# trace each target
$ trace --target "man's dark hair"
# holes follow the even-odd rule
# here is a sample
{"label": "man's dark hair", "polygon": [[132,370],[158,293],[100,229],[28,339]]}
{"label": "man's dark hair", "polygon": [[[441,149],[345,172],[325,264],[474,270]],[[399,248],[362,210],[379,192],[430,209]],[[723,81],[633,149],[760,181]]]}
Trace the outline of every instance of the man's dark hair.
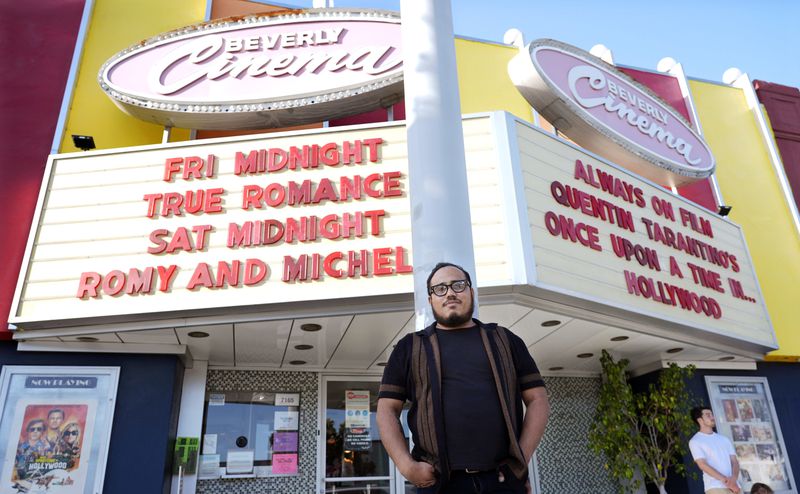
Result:
{"label": "man's dark hair", "polygon": [[42,419],[33,419],[28,422],[26,429],[28,431],[30,431],[30,429],[34,424],[41,423],[44,430],[45,429],[47,428],[45,421]]}
{"label": "man's dark hair", "polygon": [[693,421],[696,423],[698,419],[702,418],[703,412],[705,410],[711,410],[710,407],[706,406],[699,406],[692,408],[690,413]]}
{"label": "man's dark hair", "polygon": [[446,262],[440,262],[434,266],[427,278],[426,285],[426,289],[430,291],[430,286],[431,280],[435,273],[439,270],[446,267],[453,267],[460,270],[465,276],[470,286],[472,286],[471,278],[469,273],[462,267],[458,265],[452,263]]}
{"label": "man's dark hair", "polygon": [[65,419],[65,414],[63,410],[56,408],[55,409],[51,409],[48,413],[47,416],[48,420],[52,414],[56,413],[60,413],[63,419],[64,417]]}
{"label": "man's dark hair", "polygon": [[756,483],[752,484],[751,490],[751,494],[759,494],[763,492],[767,494],[773,494],[774,492],[768,485],[761,483]]}

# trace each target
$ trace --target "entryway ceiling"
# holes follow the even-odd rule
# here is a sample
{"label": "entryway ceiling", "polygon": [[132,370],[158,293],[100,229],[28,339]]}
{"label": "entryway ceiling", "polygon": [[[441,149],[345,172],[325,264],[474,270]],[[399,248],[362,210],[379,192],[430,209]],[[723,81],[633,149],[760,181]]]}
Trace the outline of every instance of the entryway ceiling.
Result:
{"label": "entryway ceiling", "polygon": [[[86,341],[86,334],[31,339],[32,344],[22,345],[21,349],[63,351],[120,351],[158,353],[158,347],[187,349],[193,360],[208,360],[209,365],[222,367],[345,372],[381,372],[396,342],[414,328],[414,312],[410,310],[373,313],[204,325],[134,331],[121,331],[90,334],[98,341]],[[725,352],[702,346],[590,321],[516,303],[480,305],[480,319],[508,327],[525,341],[544,375],[595,375],[600,373],[599,356],[604,348],[616,357],[629,359],[634,372],[646,372],[660,367],[663,361],[705,362],[709,367],[753,363],[752,358]]]}

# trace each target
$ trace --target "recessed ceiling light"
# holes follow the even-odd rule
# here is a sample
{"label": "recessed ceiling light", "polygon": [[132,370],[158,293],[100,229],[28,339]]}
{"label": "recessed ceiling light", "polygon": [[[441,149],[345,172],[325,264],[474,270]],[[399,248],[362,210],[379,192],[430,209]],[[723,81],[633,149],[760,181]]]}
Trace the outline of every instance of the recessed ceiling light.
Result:
{"label": "recessed ceiling light", "polygon": [[292,365],[303,365],[307,363],[306,361],[302,360],[293,360],[289,362]]}
{"label": "recessed ceiling light", "polygon": [[300,327],[301,330],[309,332],[314,332],[319,331],[322,329],[321,325],[314,323],[305,323],[307,324],[302,324]]}
{"label": "recessed ceiling light", "polygon": [[730,361],[735,359],[735,357],[733,356],[726,356],[718,358],[720,359],[718,360],[722,361]]}
{"label": "recessed ceiling light", "polygon": [[672,354],[680,352],[684,350],[684,348],[680,347],[674,347],[676,348],[671,348],[667,350],[666,349],[666,353]]}
{"label": "recessed ceiling light", "polygon": [[194,338],[205,338],[209,336],[209,333],[201,331],[193,331],[188,333],[188,336]]}
{"label": "recessed ceiling light", "polygon": [[549,327],[556,326],[562,323],[558,320],[549,320],[541,323],[541,326],[544,327]]}
{"label": "recessed ceiling light", "polygon": [[76,338],[78,341],[85,342],[97,342],[98,340],[98,338],[89,336],[81,336]]}
{"label": "recessed ceiling light", "polygon": [[610,338],[610,341],[616,342],[628,340],[630,338],[627,336],[618,336]]}
{"label": "recessed ceiling light", "polygon": [[294,346],[294,348],[298,350],[308,350],[313,349],[313,345],[307,344],[299,344]]}
{"label": "recessed ceiling light", "polygon": [[383,367],[387,366],[387,362],[379,362],[375,365],[382,367]]}
{"label": "recessed ceiling light", "polygon": [[582,353],[577,355],[578,358],[588,358],[593,357],[593,353]]}
{"label": "recessed ceiling light", "polygon": [[548,370],[552,371],[559,371],[564,369],[564,367],[562,366],[556,366],[548,368],[550,369]]}

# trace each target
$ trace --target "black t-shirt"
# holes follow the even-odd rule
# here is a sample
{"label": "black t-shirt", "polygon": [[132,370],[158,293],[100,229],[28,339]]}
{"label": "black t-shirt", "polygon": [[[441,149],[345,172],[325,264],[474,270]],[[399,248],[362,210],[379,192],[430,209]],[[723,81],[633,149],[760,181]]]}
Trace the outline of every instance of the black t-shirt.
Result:
{"label": "black t-shirt", "polygon": [[486,470],[495,468],[504,459],[508,457],[509,445],[508,435],[490,365],[478,326],[469,328],[450,330],[436,329],[441,354],[443,415],[449,464],[451,469],[473,469]]}

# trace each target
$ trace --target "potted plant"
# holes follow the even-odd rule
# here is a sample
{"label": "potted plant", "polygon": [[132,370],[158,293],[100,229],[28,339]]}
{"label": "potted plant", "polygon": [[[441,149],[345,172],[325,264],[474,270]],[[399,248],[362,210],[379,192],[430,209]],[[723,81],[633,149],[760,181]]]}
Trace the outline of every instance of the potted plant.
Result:
{"label": "potted plant", "polygon": [[643,478],[657,486],[661,494],[666,494],[665,485],[670,467],[681,476],[687,472],[681,458],[687,453],[688,439],[696,430],[689,413],[694,401],[686,387],[686,381],[693,376],[694,366],[681,367],[673,363],[661,371],[656,383],[651,383],[646,391],[635,394],[628,380],[626,371],[629,361],[625,359],[615,361],[607,351],[603,350],[601,360],[603,382],[594,420],[590,430],[589,443],[591,450],[598,454],[604,454],[606,460],[605,467],[618,483],[621,492],[631,492],[641,487]]}

